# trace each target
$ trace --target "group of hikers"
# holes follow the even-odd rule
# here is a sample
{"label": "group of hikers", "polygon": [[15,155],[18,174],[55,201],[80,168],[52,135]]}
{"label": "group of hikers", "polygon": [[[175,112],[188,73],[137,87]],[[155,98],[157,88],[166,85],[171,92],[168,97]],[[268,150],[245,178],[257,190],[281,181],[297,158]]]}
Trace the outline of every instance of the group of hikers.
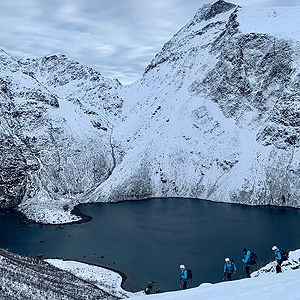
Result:
{"label": "group of hikers", "polygon": [[[257,261],[257,255],[253,252],[245,248],[243,249],[244,257],[242,260],[243,264],[243,270],[245,270],[246,276],[248,278],[250,278],[250,265],[256,265]],[[271,248],[274,252],[274,258],[276,262],[276,273],[282,273],[281,266],[282,262],[288,259],[288,252],[282,250],[275,245]],[[230,281],[232,280],[232,276],[236,271],[236,265],[234,260],[226,256],[224,267],[224,274],[223,281],[226,277]],[[185,264],[181,264],[180,267],[181,272],[180,275],[180,285],[182,289],[186,289],[188,284],[189,280],[191,280],[193,275],[191,270],[186,268]]]}

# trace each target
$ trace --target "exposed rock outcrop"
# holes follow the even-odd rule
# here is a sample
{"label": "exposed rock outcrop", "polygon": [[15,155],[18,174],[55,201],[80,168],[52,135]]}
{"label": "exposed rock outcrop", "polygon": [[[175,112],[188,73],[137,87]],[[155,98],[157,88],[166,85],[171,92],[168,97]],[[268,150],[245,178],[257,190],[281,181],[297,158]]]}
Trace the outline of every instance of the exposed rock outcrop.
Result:
{"label": "exposed rock outcrop", "polygon": [[15,254],[0,248],[0,300],[22,300],[26,299],[39,300],[47,299],[58,300],[62,299],[67,300],[92,299],[102,299],[113,300],[120,298],[110,294],[102,290],[89,282],[83,280],[70,273],[57,268],[48,263],[36,258],[31,258]]}

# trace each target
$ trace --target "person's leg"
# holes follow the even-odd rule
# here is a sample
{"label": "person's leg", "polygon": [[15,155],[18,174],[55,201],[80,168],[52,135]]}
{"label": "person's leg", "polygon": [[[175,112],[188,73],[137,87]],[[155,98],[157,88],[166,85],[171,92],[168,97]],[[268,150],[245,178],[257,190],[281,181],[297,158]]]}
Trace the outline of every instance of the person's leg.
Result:
{"label": "person's leg", "polygon": [[230,281],[233,279],[231,278],[232,274],[231,273],[227,273],[227,279]]}
{"label": "person's leg", "polygon": [[247,277],[248,278],[252,277],[250,275],[250,267],[248,266],[246,266],[245,269]]}
{"label": "person's leg", "polygon": [[281,273],[282,272],[281,268],[281,264],[282,262],[281,261],[277,261],[276,268],[276,273]]}
{"label": "person's leg", "polygon": [[182,284],[183,289],[187,289],[187,281],[183,281]]}

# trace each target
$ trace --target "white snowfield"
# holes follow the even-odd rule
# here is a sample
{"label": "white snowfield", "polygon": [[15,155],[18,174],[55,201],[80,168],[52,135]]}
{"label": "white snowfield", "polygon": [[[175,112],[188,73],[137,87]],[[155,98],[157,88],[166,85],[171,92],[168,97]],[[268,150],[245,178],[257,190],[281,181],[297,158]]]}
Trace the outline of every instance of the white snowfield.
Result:
{"label": "white snowfield", "polygon": [[[197,288],[189,289],[184,291],[165,293],[166,294],[148,295],[146,299],[168,300],[180,300],[184,299],[191,300],[198,300],[202,299],[209,300],[268,300],[300,300],[300,270],[299,270],[279,274],[275,274],[269,277],[245,279],[231,282],[224,282],[216,284],[210,284],[206,283]],[[145,299],[144,297],[137,297],[134,299]]]}
{"label": "white snowfield", "polygon": [[240,31],[244,33],[260,33],[269,34],[279,38],[295,40],[296,41],[300,41],[300,7],[294,6],[293,8],[289,7],[273,7],[267,8],[245,7],[241,10],[237,20],[240,24]]}
{"label": "white snowfield", "polygon": [[[162,294],[148,295],[146,299],[168,300],[180,300],[184,299],[191,300],[199,300],[203,299],[208,300],[283,300],[300,300],[300,268],[300,250],[297,250],[290,253],[289,261],[284,262],[283,273],[279,274],[274,273],[274,262],[271,263],[257,272],[256,271],[256,276],[263,270],[269,269],[268,276],[266,276],[266,271],[261,273],[265,275],[252,278],[214,284],[205,283],[196,288],[188,289],[184,291],[170,292]],[[141,299],[145,299],[144,297],[136,297],[135,300]],[[291,268],[297,268],[296,270],[292,270]]]}
{"label": "white snowfield", "polygon": [[58,268],[71,273],[77,277],[86,281],[96,286],[107,293],[119,298],[127,298],[139,295],[144,294],[143,292],[134,293],[126,291],[121,287],[122,279],[121,275],[113,271],[97,266],[79,262],[75,261],[67,261],[56,259],[48,259],[44,261]]}

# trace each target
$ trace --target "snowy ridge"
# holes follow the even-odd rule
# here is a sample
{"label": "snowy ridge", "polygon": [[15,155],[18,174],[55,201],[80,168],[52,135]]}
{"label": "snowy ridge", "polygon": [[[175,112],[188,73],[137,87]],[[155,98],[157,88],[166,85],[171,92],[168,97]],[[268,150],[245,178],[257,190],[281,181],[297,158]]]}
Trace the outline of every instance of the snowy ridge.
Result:
{"label": "snowy ridge", "polygon": [[[300,270],[290,272],[281,274],[266,278],[255,278],[240,280],[241,281],[226,282],[215,284],[203,284],[199,287],[184,291],[167,293],[163,294],[147,296],[147,299],[162,299],[166,300],[171,299],[173,300],[186,299],[194,300],[199,299],[222,300],[226,300],[230,299],[235,300],[252,300],[256,298],[261,300],[265,300],[269,299],[276,300],[284,299],[295,300],[300,298],[299,288],[297,288],[300,282],[299,276],[300,274]],[[145,298],[142,297],[137,297],[136,300]]]}
{"label": "snowy ridge", "polygon": [[[268,265],[257,272],[252,274],[252,278],[214,284],[205,283],[196,288],[186,290],[177,292],[172,292],[156,295],[148,295],[147,298],[152,299],[172,300],[187,299],[193,300],[200,299],[221,300],[225,300],[229,299],[234,300],[251,300],[255,299],[264,300],[270,299],[275,300],[287,299],[292,300],[300,299],[300,292],[298,287],[300,283],[300,272],[299,268],[300,264],[300,251],[298,250],[290,252],[290,261],[285,263],[284,262],[283,273],[279,274],[274,273],[274,270],[268,272],[269,276],[257,276],[258,273],[262,273],[271,265]],[[136,300],[140,299],[144,299],[144,297],[137,297]]]}
{"label": "snowy ridge", "polygon": [[[289,254],[289,259],[285,261],[283,261],[282,266],[282,272],[284,272],[292,270],[296,270],[300,268],[300,250],[296,250],[294,251],[290,251]],[[275,273],[276,271],[276,261],[273,261],[265,266],[259,270],[251,274],[251,277],[256,277],[267,276]]]}

